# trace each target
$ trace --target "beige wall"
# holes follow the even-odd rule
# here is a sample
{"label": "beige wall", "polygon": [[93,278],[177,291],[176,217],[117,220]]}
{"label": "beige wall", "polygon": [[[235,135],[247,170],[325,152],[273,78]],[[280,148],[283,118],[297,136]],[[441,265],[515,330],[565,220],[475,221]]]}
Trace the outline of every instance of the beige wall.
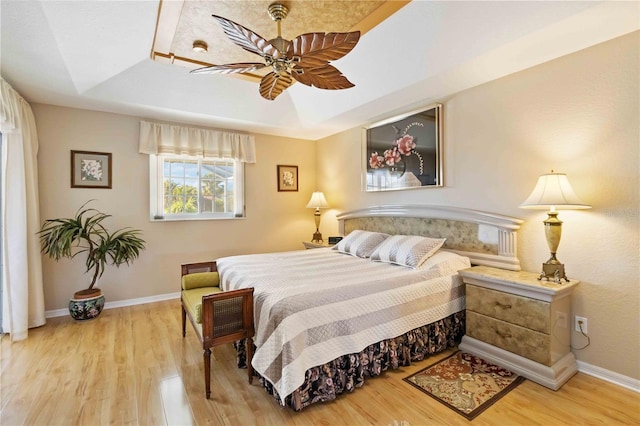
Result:
{"label": "beige wall", "polygon": [[[38,157],[41,218],[70,217],[86,200],[95,199],[93,206],[114,216],[108,220],[113,228],[129,226],[142,230],[148,247],[131,267],[109,267],[99,282],[108,302],[173,293],[179,290],[180,263],[213,259],[227,255],[273,251],[302,249],[301,240],[309,240],[314,229],[313,211],[305,208],[316,183],[315,146],[313,142],[256,135],[257,164],[246,164],[246,218],[233,220],[149,222],[149,157],[138,153],[139,118],[121,115],[34,104],[33,108],[39,135],[40,148]],[[46,310],[65,308],[72,293],[87,286],[91,278],[83,270],[83,259],[63,260],[57,263],[45,258],[43,264]],[[92,189],[70,188],[70,149],[113,153],[113,189]],[[298,165],[299,169],[299,192],[277,192],[276,164]]]}
{"label": "beige wall", "polygon": [[[360,129],[353,129],[315,143],[256,135],[258,163],[247,166],[246,220],[152,223],[148,219],[148,158],[137,152],[138,118],[38,104],[32,105],[38,127],[41,219],[71,215],[87,199],[96,199],[94,206],[114,215],[111,222],[114,227],[129,226],[142,229],[149,247],[131,267],[109,268],[100,282],[109,302],[176,292],[180,263],[243,253],[299,249],[313,231],[312,212],[304,208],[313,189],[323,190],[332,208],[323,212],[321,230],[325,236],[337,234],[336,212],[388,203],[419,203],[458,206],[525,218],[520,234],[519,253],[524,269],[537,271],[549,255],[541,222],[547,216],[541,211],[519,210],[518,205],[528,196],[538,176],[552,169],[567,173],[577,193],[593,206],[593,210],[560,212],[565,223],[558,258],[565,263],[569,277],[581,281],[573,297],[573,314],[588,317],[591,346],[574,352],[580,361],[634,378],[640,379],[639,172],[639,143],[638,32],[463,92],[443,100],[445,120],[445,187],[380,193],[365,193],[360,190]],[[69,185],[69,150],[113,152],[113,190],[71,189]],[[83,272],[81,259],[53,262],[43,259],[46,310],[65,308],[72,292],[86,286],[89,278]],[[299,165],[300,193],[278,193],[276,187],[276,164]],[[581,348],[587,341],[574,332],[572,345]]]}
{"label": "beige wall", "polygon": [[[581,281],[573,297],[573,314],[587,317],[591,345],[585,349],[572,351],[580,361],[636,379],[640,379],[639,190],[639,69],[638,65],[639,33],[634,33],[457,94],[444,101],[445,187],[380,193],[365,193],[360,190],[360,129],[353,129],[318,142],[318,185],[341,211],[381,204],[410,203],[450,205],[515,216],[526,220],[519,235],[519,254],[524,269],[538,272],[548,255],[542,222],[547,215],[542,211],[521,210],[517,207],[530,193],[539,175],[553,170],[567,173],[577,194],[594,207],[590,210],[560,212],[560,218],[565,222],[558,257],[565,264],[569,278]],[[338,232],[334,211],[324,216],[322,230],[327,235]],[[573,332],[572,345],[579,348],[586,344],[586,338]]]}

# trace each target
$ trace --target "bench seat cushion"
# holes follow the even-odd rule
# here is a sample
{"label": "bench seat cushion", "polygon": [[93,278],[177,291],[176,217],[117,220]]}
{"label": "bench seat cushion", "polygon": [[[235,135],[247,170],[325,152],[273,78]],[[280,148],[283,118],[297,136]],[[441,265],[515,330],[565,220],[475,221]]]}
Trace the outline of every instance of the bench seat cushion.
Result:
{"label": "bench seat cushion", "polygon": [[185,307],[197,324],[201,324],[202,316],[202,297],[206,295],[216,293],[222,290],[218,287],[200,287],[187,290],[182,290],[182,298],[185,303]]}

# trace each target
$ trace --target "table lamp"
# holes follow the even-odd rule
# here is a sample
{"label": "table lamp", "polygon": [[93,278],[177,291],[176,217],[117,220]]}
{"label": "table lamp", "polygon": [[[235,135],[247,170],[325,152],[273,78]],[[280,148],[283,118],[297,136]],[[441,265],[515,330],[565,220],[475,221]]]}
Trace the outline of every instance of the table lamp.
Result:
{"label": "table lamp", "polygon": [[316,228],[316,233],[315,231],[312,238],[312,242],[323,242],[322,235],[319,231],[320,217],[320,208],[328,208],[329,206],[323,193],[324,192],[313,192],[311,198],[306,207],[307,208],[315,208],[314,216]]}
{"label": "table lamp", "polygon": [[544,222],[546,239],[551,255],[550,259],[542,264],[542,271],[538,279],[544,278],[548,281],[551,277],[559,285],[562,279],[568,281],[563,264],[555,257],[560,242],[562,221],[558,219],[557,209],[587,209],[592,207],[583,202],[575,193],[564,173],[555,173],[552,169],[551,173],[540,176],[531,194],[519,207],[525,209],[549,209],[547,218]]}

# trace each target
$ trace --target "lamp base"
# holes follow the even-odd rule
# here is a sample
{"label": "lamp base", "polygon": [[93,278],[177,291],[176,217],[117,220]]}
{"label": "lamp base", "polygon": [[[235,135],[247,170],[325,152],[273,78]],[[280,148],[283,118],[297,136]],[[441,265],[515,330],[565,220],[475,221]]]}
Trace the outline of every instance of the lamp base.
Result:
{"label": "lamp base", "polygon": [[321,243],[323,243],[324,242],[322,236],[322,234],[318,231],[317,231],[313,233],[312,242]]}
{"label": "lamp base", "polygon": [[542,271],[537,279],[541,281],[544,277],[547,281],[551,280],[560,285],[563,278],[566,282],[570,282],[566,275],[564,268],[564,264],[557,261],[553,262],[546,262],[542,264]]}

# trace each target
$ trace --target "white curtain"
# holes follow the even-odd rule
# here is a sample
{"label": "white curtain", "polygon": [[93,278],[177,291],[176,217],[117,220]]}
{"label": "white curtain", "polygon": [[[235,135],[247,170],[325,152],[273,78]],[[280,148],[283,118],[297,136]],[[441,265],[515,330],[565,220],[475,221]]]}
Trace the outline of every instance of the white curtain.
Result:
{"label": "white curtain", "polygon": [[28,328],[44,325],[45,321],[44,299],[40,248],[37,233],[40,227],[38,195],[37,158],[38,144],[35,121],[30,105],[0,76],[0,131],[2,135],[2,196],[1,211],[3,228],[2,249],[2,279],[3,291],[2,295],[3,311],[2,328],[5,333],[10,333],[12,341],[27,339]]}
{"label": "white curtain", "polygon": [[146,154],[170,154],[185,155],[234,160],[249,163],[256,163],[254,136],[245,134],[182,126],[140,121],[139,152]]}

